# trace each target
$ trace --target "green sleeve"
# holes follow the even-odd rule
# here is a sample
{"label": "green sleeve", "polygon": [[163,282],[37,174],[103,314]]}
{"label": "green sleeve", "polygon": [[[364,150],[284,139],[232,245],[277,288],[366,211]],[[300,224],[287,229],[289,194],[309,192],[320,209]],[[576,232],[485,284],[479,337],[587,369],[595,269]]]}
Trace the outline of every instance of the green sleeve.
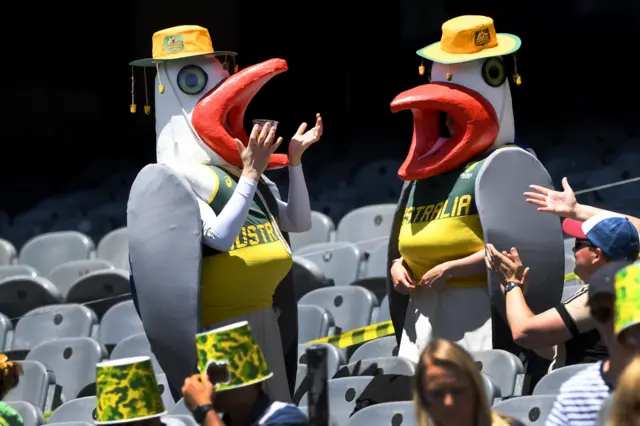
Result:
{"label": "green sleeve", "polygon": [[0,402],[0,426],[23,426],[23,420],[19,413],[11,406],[3,402]]}

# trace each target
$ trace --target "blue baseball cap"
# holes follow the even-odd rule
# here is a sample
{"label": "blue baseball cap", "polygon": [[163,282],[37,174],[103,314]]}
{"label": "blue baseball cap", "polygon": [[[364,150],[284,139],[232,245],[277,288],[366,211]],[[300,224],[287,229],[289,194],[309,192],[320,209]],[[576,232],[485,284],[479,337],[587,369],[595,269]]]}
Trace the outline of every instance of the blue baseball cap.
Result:
{"label": "blue baseball cap", "polygon": [[565,219],[562,224],[563,231],[570,236],[574,238],[589,240],[594,245],[602,250],[606,255],[615,260],[636,260],[640,250],[640,236],[636,228],[625,216],[611,212],[605,211],[601,211],[596,214],[586,221],[582,222],[571,219]]}

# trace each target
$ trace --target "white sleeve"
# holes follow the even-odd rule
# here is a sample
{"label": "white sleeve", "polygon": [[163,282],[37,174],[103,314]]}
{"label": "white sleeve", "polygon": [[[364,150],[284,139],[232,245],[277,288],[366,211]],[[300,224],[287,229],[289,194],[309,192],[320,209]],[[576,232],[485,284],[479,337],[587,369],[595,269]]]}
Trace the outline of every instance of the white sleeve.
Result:
{"label": "white sleeve", "polygon": [[218,216],[207,203],[199,197],[197,197],[199,205],[203,227],[203,243],[208,246],[217,250],[226,252],[230,249],[244,224],[257,187],[257,181],[243,177],[241,177],[232,196],[230,197],[229,201],[223,208]]}
{"label": "white sleeve", "polygon": [[289,189],[287,203],[281,200],[277,200],[278,206],[278,213],[281,230],[287,232],[304,232],[311,229],[311,210],[309,196],[301,163],[300,165],[289,167]]}

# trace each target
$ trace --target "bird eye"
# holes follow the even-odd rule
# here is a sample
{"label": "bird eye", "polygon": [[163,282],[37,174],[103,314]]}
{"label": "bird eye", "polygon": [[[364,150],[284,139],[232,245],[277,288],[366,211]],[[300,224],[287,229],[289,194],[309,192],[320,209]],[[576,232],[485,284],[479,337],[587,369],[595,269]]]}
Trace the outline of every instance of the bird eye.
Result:
{"label": "bird eye", "polygon": [[486,60],[482,67],[482,76],[484,80],[489,86],[494,87],[499,87],[504,83],[506,79],[506,75],[504,63],[501,58],[495,57]]}
{"label": "bird eye", "polygon": [[182,68],[178,73],[177,80],[180,90],[189,95],[195,95],[201,92],[207,86],[208,77],[205,71],[197,65],[189,65]]}

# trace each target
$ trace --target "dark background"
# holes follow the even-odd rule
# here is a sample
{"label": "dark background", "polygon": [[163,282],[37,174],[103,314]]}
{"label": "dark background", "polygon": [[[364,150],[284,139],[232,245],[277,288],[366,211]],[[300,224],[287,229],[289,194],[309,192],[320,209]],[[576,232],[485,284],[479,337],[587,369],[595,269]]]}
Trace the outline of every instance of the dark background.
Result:
{"label": "dark background", "polygon": [[[96,158],[112,159],[114,171],[125,161],[139,167],[155,160],[155,135],[153,117],[142,114],[143,92],[138,91],[138,114],[129,114],[130,60],[150,56],[152,32],[175,25],[196,24],[209,28],[216,50],[236,50],[241,67],[274,57],[287,59],[290,71],[269,82],[249,108],[247,118],[264,117],[278,119],[282,136],[291,135],[302,121],[312,120],[315,112],[323,113],[326,129],[319,155],[358,155],[373,145],[386,145],[401,157],[408,147],[412,127],[410,114],[391,115],[388,105],[397,93],[427,81],[416,72],[421,61],[414,51],[440,38],[440,25],[448,18],[463,14],[483,14],[494,18],[497,31],[515,33],[524,40],[518,55],[518,68],[523,80],[522,87],[512,87],[517,129],[537,127],[535,140],[526,140],[537,149],[553,145],[565,130],[564,123],[603,120],[628,132],[637,132],[639,84],[636,64],[640,34],[638,3],[630,0],[538,1],[403,0],[375,2],[354,0],[312,2],[240,0],[196,1],[135,0],[116,2],[23,4],[3,15],[3,95],[0,208],[13,214],[60,190]],[[614,138],[602,143],[616,143]]]}

